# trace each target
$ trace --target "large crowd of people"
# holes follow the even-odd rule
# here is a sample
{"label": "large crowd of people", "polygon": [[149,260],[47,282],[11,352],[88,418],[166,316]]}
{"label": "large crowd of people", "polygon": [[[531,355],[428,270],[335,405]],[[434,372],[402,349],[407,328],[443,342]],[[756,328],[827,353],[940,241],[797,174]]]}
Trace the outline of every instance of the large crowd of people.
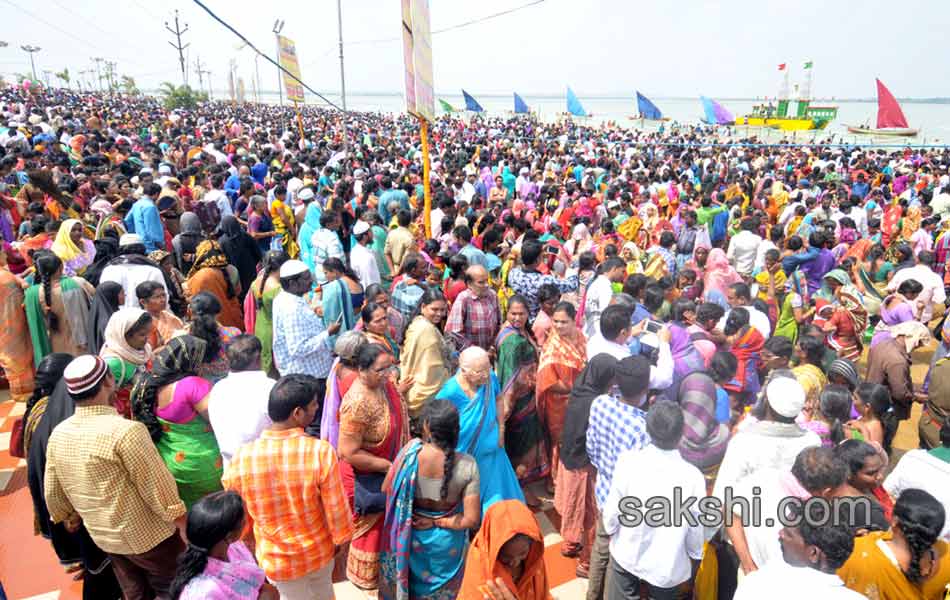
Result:
{"label": "large crowd of people", "polygon": [[[407,114],[339,113],[304,106],[299,125],[290,107],[209,102],[190,110],[168,110],[152,98],[9,87],[0,93],[0,257],[0,362],[13,399],[27,403],[10,451],[26,458],[37,533],[48,538],[59,560],[82,578],[85,598],[330,598],[339,579],[386,599],[545,600],[552,597],[542,530],[534,512],[554,504],[563,555],[574,559],[590,600],[636,598],[944,598],[950,579],[950,324],[945,319],[950,270],[950,151],[728,142],[713,128],[684,126],[656,131],[519,118],[442,116],[432,125],[428,215],[418,125]],[[751,519],[741,504],[719,507],[721,522],[631,520],[630,499],[757,497],[763,519]],[[845,498],[862,509],[822,523],[815,512]],[[921,447],[903,453],[892,446],[901,421]],[[926,379],[911,374],[921,348],[933,351]],[[790,498],[798,499],[797,519],[774,520]],[[698,506],[671,510],[699,517]]]}

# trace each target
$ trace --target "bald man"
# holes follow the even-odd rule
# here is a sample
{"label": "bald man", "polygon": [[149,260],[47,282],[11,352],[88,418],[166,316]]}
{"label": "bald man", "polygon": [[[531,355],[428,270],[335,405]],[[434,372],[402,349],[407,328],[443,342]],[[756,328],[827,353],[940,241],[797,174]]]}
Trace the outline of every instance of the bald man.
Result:
{"label": "bald man", "polygon": [[485,267],[478,265],[471,265],[465,272],[464,278],[467,288],[458,295],[451,308],[445,328],[446,333],[453,333],[463,338],[467,344],[486,350],[491,349],[501,324],[501,312],[497,296],[489,286],[489,275]]}
{"label": "bald man", "polygon": [[479,469],[480,497],[483,514],[493,504],[501,500],[516,499],[524,503],[525,498],[512,465],[504,449],[504,403],[500,395],[499,383],[491,368],[488,352],[474,345],[460,353],[458,372],[443,385],[436,398],[450,401],[457,407],[460,417],[460,430],[457,451],[474,456]]}

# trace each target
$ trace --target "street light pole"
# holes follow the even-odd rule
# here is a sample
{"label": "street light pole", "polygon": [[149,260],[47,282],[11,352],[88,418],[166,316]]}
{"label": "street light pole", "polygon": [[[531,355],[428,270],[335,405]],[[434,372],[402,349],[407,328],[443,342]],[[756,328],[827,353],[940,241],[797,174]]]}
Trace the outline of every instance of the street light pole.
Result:
{"label": "street light pole", "polygon": [[33,79],[37,81],[37,77],[33,54],[41,50],[41,48],[37,46],[27,45],[21,45],[21,49],[28,53],[30,58]]}
{"label": "street light pole", "polygon": [[[277,19],[272,30],[275,35],[277,48],[277,63],[280,64],[280,37],[279,35],[285,24],[283,20]],[[283,98],[282,73],[280,68],[278,68],[278,82],[279,100],[280,106],[283,106]]]}
{"label": "street light pole", "polygon": [[96,71],[99,88],[100,92],[102,91],[102,77],[100,71],[100,63],[104,61],[104,59],[100,57],[96,57],[92,59],[96,65]]}
{"label": "street light pole", "polygon": [[348,144],[347,123],[346,119],[347,113],[345,80],[344,59],[343,46],[342,23],[342,17],[341,0],[337,0],[338,24],[339,55],[340,65],[341,89],[342,113],[342,119],[344,151],[348,148]]}

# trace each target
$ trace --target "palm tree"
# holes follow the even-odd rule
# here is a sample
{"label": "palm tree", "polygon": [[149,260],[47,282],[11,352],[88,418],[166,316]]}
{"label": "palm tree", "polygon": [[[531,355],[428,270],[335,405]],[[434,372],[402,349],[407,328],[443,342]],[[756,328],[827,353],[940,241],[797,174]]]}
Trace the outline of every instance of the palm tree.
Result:
{"label": "palm tree", "polygon": [[135,81],[133,77],[126,75],[121,75],[121,82],[120,86],[125,94],[130,95],[137,95],[140,93],[138,89]]}
{"label": "palm tree", "polygon": [[67,89],[70,89],[70,83],[71,79],[68,67],[64,67],[63,71],[54,73],[55,77],[56,77],[65,83]]}

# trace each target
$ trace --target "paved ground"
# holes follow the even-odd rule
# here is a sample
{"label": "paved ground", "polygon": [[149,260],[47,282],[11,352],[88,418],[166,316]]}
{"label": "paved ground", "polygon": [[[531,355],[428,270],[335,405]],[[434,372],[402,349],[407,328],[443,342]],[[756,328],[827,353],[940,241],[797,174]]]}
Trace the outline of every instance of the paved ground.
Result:
{"label": "paved ground", "polygon": [[[7,391],[0,392],[0,529],[3,533],[3,542],[0,546],[0,579],[10,600],[80,600],[82,587],[63,571],[47,541],[33,534],[33,515],[24,461],[11,457],[8,452],[10,434],[15,418],[21,415],[24,407],[9,400]],[[588,581],[575,577],[576,560],[562,557],[560,552],[559,518],[540,486],[535,492],[546,501],[546,509],[536,513],[545,540],[545,561],[555,600],[572,600],[584,598]],[[918,447],[917,425],[920,409],[917,405],[911,419],[902,423],[894,442],[896,460],[904,451]],[[915,353],[912,371],[915,382],[923,382],[933,347]],[[335,584],[337,600],[360,600],[368,597],[346,581]]]}

